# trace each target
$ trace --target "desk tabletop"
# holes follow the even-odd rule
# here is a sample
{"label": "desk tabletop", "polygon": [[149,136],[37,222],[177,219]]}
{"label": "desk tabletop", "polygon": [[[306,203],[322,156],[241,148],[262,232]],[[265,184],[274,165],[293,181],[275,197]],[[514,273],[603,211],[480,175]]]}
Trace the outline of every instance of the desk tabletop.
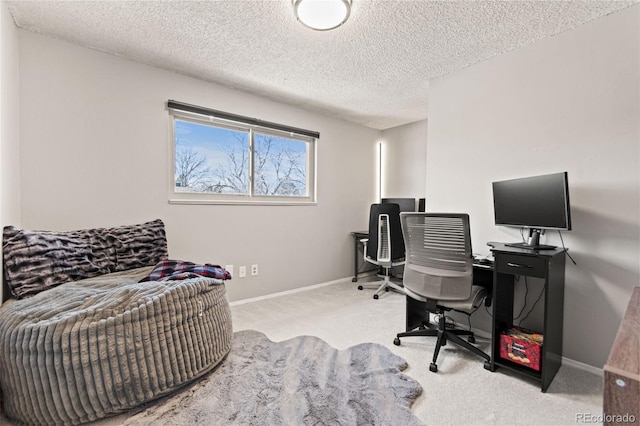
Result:
{"label": "desk tabletop", "polygon": [[476,268],[493,271],[494,266],[493,262],[489,263],[478,262],[474,261],[473,263],[473,267]]}
{"label": "desk tabletop", "polygon": [[521,254],[530,256],[543,257],[552,257],[560,253],[564,253],[567,249],[561,247],[557,247],[553,249],[544,250],[540,250],[521,248],[508,246],[507,243],[499,242],[488,242],[487,245],[491,247],[492,252],[516,254]]}

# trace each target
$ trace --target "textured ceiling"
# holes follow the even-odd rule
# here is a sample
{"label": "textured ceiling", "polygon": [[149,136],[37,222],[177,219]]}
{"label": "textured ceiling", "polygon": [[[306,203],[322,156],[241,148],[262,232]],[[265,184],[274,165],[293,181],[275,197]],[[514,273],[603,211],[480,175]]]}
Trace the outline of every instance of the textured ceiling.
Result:
{"label": "textured ceiling", "polygon": [[385,129],[427,118],[428,81],[486,59],[570,29],[636,3],[632,1],[424,1],[354,0],[350,18],[343,26],[331,31],[319,32],[308,29],[295,20],[291,0],[257,1],[222,1],[6,1],[17,26],[141,62],[238,89],[309,110],[337,117],[376,129]]}

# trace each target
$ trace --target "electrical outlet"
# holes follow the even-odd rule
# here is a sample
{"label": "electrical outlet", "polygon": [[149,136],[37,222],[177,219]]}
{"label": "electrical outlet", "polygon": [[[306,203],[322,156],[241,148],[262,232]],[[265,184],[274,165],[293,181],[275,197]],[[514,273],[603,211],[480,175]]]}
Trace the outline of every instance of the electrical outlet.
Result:
{"label": "electrical outlet", "polygon": [[254,264],[252,265],[251,266],[251,275],[253,276],[257,276],[258,274],[258,264]]}
{"label": "electrical outlet", "polygon": [[240,266],[239,269],[239,278],[243,278],[246,277],[246,266]]}
{"label": "electrical outlet", "polygon": [[234,265],[226,265],[225,264],[224,269],[228,271],[233,278],[234,274]]}

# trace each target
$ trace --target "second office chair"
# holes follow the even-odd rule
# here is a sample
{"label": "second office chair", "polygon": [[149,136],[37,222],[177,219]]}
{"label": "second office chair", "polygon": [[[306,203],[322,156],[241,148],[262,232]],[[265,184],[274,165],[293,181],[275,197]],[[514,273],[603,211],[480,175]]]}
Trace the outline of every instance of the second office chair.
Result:
{"label": "second office chair", "polygon": [[[373,298],[378,299],[380,294],[390,289],[394,289],[399,291],[403,291],[403,287],[390,281],[391,275],[391,268],[397,266],[404,265],[405,261],[405,248],[400,221],[400,210],[398,204],[390,203],[384,203],[382,204],[372,204],[370,209],[369,232],[369,238],[361,240],[364,245],[364,260],[375,265],[382,267],[384,270],[384,275],[383,280],[373,283],[377,288]],[[361,290],[365,287],[361,285],[357,288]]]}

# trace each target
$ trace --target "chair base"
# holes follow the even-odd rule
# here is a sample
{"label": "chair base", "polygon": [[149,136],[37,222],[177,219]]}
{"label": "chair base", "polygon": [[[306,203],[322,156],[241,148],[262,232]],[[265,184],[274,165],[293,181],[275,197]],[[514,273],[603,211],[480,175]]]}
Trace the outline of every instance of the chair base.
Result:
{"label": "chair base", "polygon": [[404,294],[404,288],[401,286],[391,281],[389,276],[386,274],[383,280],[359,285],[357,290],[362,290],[365,288],[377,288],[373,296],[373,299],[379,299],[379,296],[390,289]]}
{"label": "chair base", "polygon": [[[430,337],[438,337],[432,361],[429,368],[433,372],[437,372],[437,365],[436,363],[439,352],[442,346],[446,346],[447,342],[450,341],[455,344],[466,349],[475,354],[485,359],[485,367],[490,364],[490,356],[475,346],[475,336],[473,332],[468,330],[456,329],[447,328],[444,311],[439,311],[440,319],[438,324],[438,328],[430,328],[434,325],[426,323],[422,325],[428,328],[398,333],[393,342],[397,347],[401,344],[400,337],[407,337],[417,336]],[[468,336],[467,341],[463,340],[460,336]]]}

